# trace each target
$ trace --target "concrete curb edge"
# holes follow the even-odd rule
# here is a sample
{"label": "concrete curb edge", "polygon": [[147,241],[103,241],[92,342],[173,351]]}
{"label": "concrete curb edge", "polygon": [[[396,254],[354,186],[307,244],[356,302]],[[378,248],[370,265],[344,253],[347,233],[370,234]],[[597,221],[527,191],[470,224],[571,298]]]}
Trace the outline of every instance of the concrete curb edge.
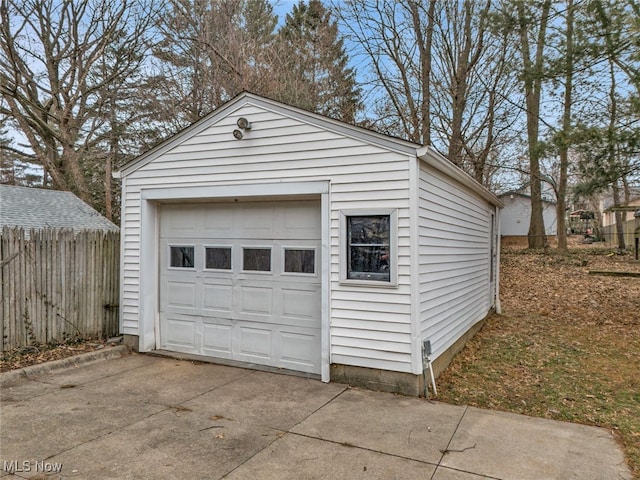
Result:
{"label": "concrete curb edge", "polygon": [[57,360],[29,366],[23,368],[0,373],[0,386],[4,386],[18,381],[21,379],[33,379],[48,373],[87,364],[97,361],[120,357],[127,355],[132,351],[125,345],[118,345],[111,347],[106,347],[102,349],[90,352],[80,354]]}

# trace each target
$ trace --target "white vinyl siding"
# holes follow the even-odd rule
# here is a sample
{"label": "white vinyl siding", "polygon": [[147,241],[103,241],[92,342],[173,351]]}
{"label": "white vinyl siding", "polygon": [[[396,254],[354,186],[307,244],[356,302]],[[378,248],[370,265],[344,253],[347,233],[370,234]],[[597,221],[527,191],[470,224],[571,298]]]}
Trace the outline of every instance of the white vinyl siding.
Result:
{"label": "white vinyl siding", "polygon": [[[531,198],[514,194],[514,199],[506,195],[501,197],[505,204],[502,214],[501,221],[501,230],[500,234],[504,236],[527,236],[528,232],[531,214]],[[548,202],[543,202],[543,217],[546,235],[557,235],[557,220],[556,205]]]}
{"label": "white vinyl siding", "polygon": [[436,358],[448,348],[473,325],[485,317],[492,305],[490,283],[490,237],[491,213],[495,209],[482,199],[433,168],[420,162],[418,235],[419,239],[420,331],[422,340],[431,340],[433,354],[432,358]]}
{"label": "white vinyl siding", "polygon": [[[261,106],[247,104],[241,107],[134,171],[125,174],[123,225],[123,288],[122,319],[123,333],[137,335],[140,299],[139,275],[142,191],[148,188],[199,187],[297,182],[330,181],[330,274],[331,362],[366,367],[409,372],[411,368],[411,346],[409,198],[409,161],[416,158],[409,153],[395,151],[313,125]],[[398,252],[398,287],[377,289],[340,285],[339,258],[341,245],[340,210],[393,209],[397,210]],[[253,125],[242,140],[236,140],[232,134],[239,116],[247,118]]]}

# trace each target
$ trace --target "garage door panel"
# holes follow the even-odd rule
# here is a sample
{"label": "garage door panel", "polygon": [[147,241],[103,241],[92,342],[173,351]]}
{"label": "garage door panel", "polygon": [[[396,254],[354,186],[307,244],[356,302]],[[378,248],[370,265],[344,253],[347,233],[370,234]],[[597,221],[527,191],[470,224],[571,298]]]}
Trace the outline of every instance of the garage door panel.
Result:
{"label": "garage door panel", "polygon": [[197,295],[199,287],[195,281],[179,281],[167,280],[164,288],[161,294],[163,305],[167,311],[176,313],[191,314],[198,314]]}
{"label": "garage door panel", "polygon": [[161,335],[163,339],[163,348],[175,349],[182,352],[193,353],[197,352],[199,346],[199,342],[197,338],[197,317],[180,317],[166,315],[162,323],[161,330]]}
{"label": "garage door panel", "polygon": [[267,316],[271,316],[273,309],[273,287],[245,286],[241,285],[240,288],[240,296],[241,300],[240,307],[240,312],[247,314],[258,314]]}
{"label": "garage door panel", "polygon": [[[248,202],[167,206],[163,205],[160,210],[161,237],[160,302],[160,340],[162,347],[172,350],[313,373],[320,373],[320,228],[320,206],[318,201],[297,201],[293,202]],[[172,246],[189,246],[188,254],[195,259],[186,266],[169,258]]]}
{"label": "garage door panel", "polygon": [[277,238],[286,239],[306,239],[315,240],[320,237],[320,213],[318,209],[310,211],[308,207],[303,204],[301,205],[295,205],[283,210],[282,215],[283,219],[278,225]]}
{"label": "garage door panel", "polygon": [[203,287],[202,310],[204,315],[214,315],[218,313],[228,313],[232,311],[233,307],[233,288],[230,280],[223,283],[204,283]]}
{"label": "garage door panel", "polygon": [[228,205],[222,204],[218,205],[211,205],[206,208],[203,217],[203,232],[205,238],[226,238],[233,235],[234,229],[234,222],[235,214],[234,210],[229,208]]}
{"label": "garage door panel", "polygon": [[238,327],[239,332],[238,339],[238,360],[253,361],[257,358],[268,360],[272,358],[271,348],[272,342],[272,336],[273,332],[271,328],[266,328],[257,324],[251,325],[246,325],[240,324]]}
{"label": "garage door panel", "polygon": [[318,307],[318,293],[317,289],[282,288],[281,293],[282,316],[286,318],[295,319],[301,319],[314,322],[317,315]]}
{"label": "garage door panel", "polygon": [[276,343],[281,345],[281,351],[279,356],[280,364],[289,369],[310,372],[314,372],[320,355],[320,333],[319,329],[289,329],[282,327],[277,334],[281,337]]}
{"label": "garage door panel", "polygon": [[196,237],[202,223],[202,206],[195,205],[186,210],[182,206],[176,205],[167,205],[162,207],[162,214],[171,221],[162,222],[160,226],[160,235],[163,237],[185,238],[192,237]]}
{"label": "garage door panel", "polygon": [[203,317],[203,332],[202,353],[206,355],[216,356],[222,358],[233,359],[232,345],[233,337],[233,323],[231,319],[215,319]]}
{"label": "garage door panel", "polygon": [[248,204],[241,206],[235,217],[238,238],[259,238],[270,239],[274,238],[274,226],[275,222],[274,213],[274,206],[259,204]]}

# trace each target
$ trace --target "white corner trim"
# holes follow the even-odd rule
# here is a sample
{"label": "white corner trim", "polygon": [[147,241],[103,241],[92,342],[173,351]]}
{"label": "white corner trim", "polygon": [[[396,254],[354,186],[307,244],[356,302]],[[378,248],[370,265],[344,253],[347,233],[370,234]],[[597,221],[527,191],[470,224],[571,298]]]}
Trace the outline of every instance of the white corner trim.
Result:
{"label": "white corner trim", "polygon": [[331,259],[330,230],[331,226],[330,191],[321,194],[321,241],[320,256],[321,262],[320,266],[321,290],[321,380],[326,383],[330,382],[331,346],[331,321],[330,323],[331,295],[330,291],[331,285]]}
{"label": "white corner trim", "polygon": [[410,258],[413,259],[410,266],[411,278],[411,327],[410,331],[411,337],[411,372],[417,375],[423,373],[422,347],[422,343],[420,311],[420,299],[419,238],[419,225],[420,205],[419,201],[420,159],[416,157],[410,160],[409,167],[409,195],[410,241]]}
{"label": "white corner trim", "polygon": [[159,311],[158,306],[159,291],[158,262],[159,254],[158,215],[156,203],[141,198],[141,212],[140,223],[141,227],[140,238],[140,245],[145,247],[140,249],[139,296],[139,347],[142,352],[151,351],[157,349],[160,338],[156,336]]}

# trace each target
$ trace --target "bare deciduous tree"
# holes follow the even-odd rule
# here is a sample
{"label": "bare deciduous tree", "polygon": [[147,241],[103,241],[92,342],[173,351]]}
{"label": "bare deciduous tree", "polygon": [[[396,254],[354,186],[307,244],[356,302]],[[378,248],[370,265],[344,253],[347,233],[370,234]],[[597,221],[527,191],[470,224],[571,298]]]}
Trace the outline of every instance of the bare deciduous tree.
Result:
{"label": "bare deciduous tree", "polygon": [[520,74],[526,107],[527,140],[529,167],[529,183],[531,198],[531,215],[528,236],[529,248],[540,249],[544,247],[546,242],[542,198],[540,161],[543,149],[543,145],[540,139],[540,109],[543,83],[545,79],[544,68],[544,51],[547,44],[547,31],[552,3],[551,0],[536,1],[532,0],[511,0],[500,4],[499,14],[495,16],[495,22],[504,33],[513,31],[517,38],[517,44],[520,55]]}
{"label": "bare deciduous tree", "polygon": [[[104,93],[107,88],[136,75],[143,58],[142,53],[146,32],[153,18],[146,2],[138,3],[133,0],[63,0],[56,2],[45,0],[2,0],[0,7],[0,93],[2,100],[0,113],[11,116],[16,126],[27,139],[29,151],[25,150],[24,155],[43,167],[54,188],[73,191],[86,201],[100,208],[90,187],[92,172],[87,169],[86,161],[104,142],[110,130],[105,128],[105,119],[100,115],[104,110]],[[112,191],[106,191],[97,196],[112,197]]]}
{"label": "bare deciduous tree", "polygon": [[434,39],[432,103],[434,131],[451,161],[472,175],[478,182],[488,185],[492,171],[489,164],[501,147],[508,141],[510,129],[519,117],[518,109],[513,107],[511,97],[515,89],[515,77],[510,66],[516,54],[508,36],[490,31],[487,24],[492,10],[491,0],[483,2],[471,0],[443,0],[437,4],[441,7],[436,15]]}
{"label": "bare deciduous tree", "polygon": [[369,86],[373,91],[376,119],[373,123],[373,127],[384,133],[404,137],[411,141],[428,145],[432,143],[431,118],[431,71],[434,18],[437,0],[418,1],[372,0],[365,1],[353,0],[339,6],[341,20],[353,42],[357,43],[373,73]]}
{"label": "bare deciduous tree", "polygon": [[563,110],[559,150],[559,174],[556,194],[557,240],[557,248],[560,253],[567,253],[568,249],[567,240],[566,211],[567,184],[568,180],[570,140],[572,125],[573,90],[574,62],[574,40],[573,36],[574,24],[574,11],[573,0],[567,0],[566,6],[565,48]]}
{"label": "bare deciduous tree", "polygon": [[342,21],[370,67],[372,75],[368,89],[377,106],[374,112],[378,118],[372,126],[385,133],[397,135],[418,143],[431,144],[448,156],[451,161],[471,174],[480,182],[488,185],[500,144],[504,142],[519,112],[513,113],[510,97],[513,91],[514,77],[509,66],[515,51],[506,35],[496,34],[487,28],[487,20],[493,8],[490,0],[408,0],[402,1],[372,0],[367,2],[355,1],[341,5]]}

